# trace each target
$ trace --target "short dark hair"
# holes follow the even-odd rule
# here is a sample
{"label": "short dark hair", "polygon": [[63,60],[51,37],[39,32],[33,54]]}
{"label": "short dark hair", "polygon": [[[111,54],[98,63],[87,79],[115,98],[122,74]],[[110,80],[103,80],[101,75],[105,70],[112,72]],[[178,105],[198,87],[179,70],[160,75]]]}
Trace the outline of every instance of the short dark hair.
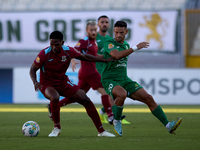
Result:
{"label": "short dark hair", "polygon": [[53,31],[50,35],[50,39],[56,39],[63,40],[63,34],[59,31]]}
{"label": "short dark hair", "polygon": [[110,19],[105,15],[103,15],[99,17],[98,20],[98,21],[102,18],[106,18]]}
{"label": "short dark hair", "polygon": [[117,21],[114,25],[114,27],[123,27],[127,28],[127,23],[123,21]]}

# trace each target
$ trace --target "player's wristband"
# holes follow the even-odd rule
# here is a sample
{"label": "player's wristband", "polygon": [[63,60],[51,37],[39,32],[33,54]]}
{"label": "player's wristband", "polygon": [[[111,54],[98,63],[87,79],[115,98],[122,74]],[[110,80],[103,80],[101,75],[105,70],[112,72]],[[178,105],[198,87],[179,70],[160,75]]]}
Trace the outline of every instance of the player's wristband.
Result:
{"label": "player's wristband", "polygon": [[138,50],[137,46],[133,46],[132,48],[134,51]]}

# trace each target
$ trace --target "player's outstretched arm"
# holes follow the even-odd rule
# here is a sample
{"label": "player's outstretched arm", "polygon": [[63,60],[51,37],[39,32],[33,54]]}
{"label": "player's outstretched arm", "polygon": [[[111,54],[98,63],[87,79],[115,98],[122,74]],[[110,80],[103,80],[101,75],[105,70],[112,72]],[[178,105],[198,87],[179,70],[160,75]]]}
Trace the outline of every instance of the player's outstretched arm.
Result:
{"label": "player's outstretched arm", "polygon": [[88,54],[81,54],[80,56],[75,59],[77,59],[85,61],[98,62],[108,62],[116,60],[115,59],[111,57],[106,59],[102,57],[98,57]]}
{"label": "player's outstretched arm", "polygon": [[[149,43],[147,42],[142,42],[137,45],[137,50],[139,50],[143,48],[148,48],[149,47]],[[135,51],[135,50],[134,49],[134,51]]]}
{"label": "player's outstretched arm", "polygon": [[97,54],[97,57],[102,57],[103,59],[103,55]]}
{"label": "player's outstretched arm", "polygon": [[149,47],[149,43],[147,42],[142,42],[138,44],[138,45],[128,49],[127,50],[119,51],[116,49],[111,51],[110,54],[111,56],[117,60],[125,57],[129,55],[135,51],[137,50],[141,50],[140,49]]}
{"label": "player's outstretched arm", "polygon": [[35,91],[37,91],[41,89],[42,87],[42,85],[38,82],[36,78],[37,78],[36,73],[39,68],[39,67],[34,64],[36,63],[33,63],[30,69],[30,72],[29,73],[31,78],[34,85]]}

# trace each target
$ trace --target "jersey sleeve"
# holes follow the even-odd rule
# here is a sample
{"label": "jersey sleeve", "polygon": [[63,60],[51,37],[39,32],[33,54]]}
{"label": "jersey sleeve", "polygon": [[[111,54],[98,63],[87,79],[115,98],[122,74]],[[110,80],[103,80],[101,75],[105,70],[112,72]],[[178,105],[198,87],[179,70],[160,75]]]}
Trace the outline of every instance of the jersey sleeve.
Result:
{"label": "jersey sleeve", "polygon": [[83,53],[83,51],[87,50],[87,41],[81,39],[81,41],[80,39],[76,45],[75,44],[75,49],[82,53]]}
{"label": "jersey sleeve", "polygon": [[43,50],[41,51],[39,52],[41,53],[39,53],[34,61],[34,62],[38,67],[42,67],[46,61],[47,57],[47,55],[45,55],[45,51]]}
{"label": "jersey sleeve", "polygon": [[76,48],[70,47],[69,46],[70,50],[70,57],[73,58],[79,57],[81,54]]}
{"label": "jersey sleeve", "polygon": [[130,45],[125,41],[127,48],[128,50],[130,47]]}

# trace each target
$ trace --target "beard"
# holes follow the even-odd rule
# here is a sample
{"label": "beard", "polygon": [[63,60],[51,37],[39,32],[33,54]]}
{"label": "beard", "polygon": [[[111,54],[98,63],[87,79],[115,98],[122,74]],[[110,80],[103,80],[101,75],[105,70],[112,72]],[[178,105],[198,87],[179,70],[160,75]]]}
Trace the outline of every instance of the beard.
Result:
{"label": "beard", "polygon": [[121,43],[125,40],[121,37],[115,37],[115,40],[119,43]]}
{"label": "beard", "polygon": [[107,33],[108,28],[101,28],[101,31],[105,33],[106,31]]}
{"label": "beard", "polygon": [[89,38],[92,39],[96,39],[97,34],[96,36],[96,34],[93,34],[89,35]]}

